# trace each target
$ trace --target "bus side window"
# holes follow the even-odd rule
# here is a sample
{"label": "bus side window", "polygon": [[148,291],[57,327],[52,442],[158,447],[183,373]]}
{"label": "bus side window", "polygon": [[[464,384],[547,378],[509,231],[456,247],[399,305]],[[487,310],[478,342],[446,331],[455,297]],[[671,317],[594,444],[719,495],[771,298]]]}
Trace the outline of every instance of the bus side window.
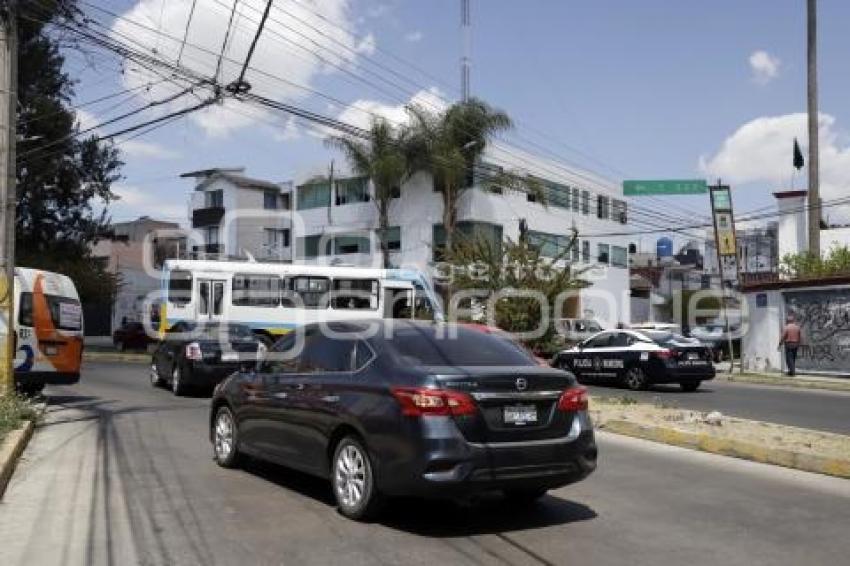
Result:
{"label": "bus side window", "polygon": [[20,295],[19,315],[18,319],[20,326],[33,327],[33,298],[31,292],[22,292]]}
{"label": "bus side window", "polygon": [[185,271],[173,271],[169,274],[168,297],[169,302],[176,304],[186,304],[191,302],[192,282],[192,276],[191,272]]}

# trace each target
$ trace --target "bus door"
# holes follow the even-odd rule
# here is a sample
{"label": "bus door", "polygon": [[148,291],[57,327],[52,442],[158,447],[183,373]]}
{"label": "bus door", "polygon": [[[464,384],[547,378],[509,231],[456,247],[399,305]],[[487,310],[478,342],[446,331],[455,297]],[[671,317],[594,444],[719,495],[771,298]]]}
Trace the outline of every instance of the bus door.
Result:
{"label": "bus door", "polygon": [[208,321],[220,321],[223,315],[225,280],[199,278],[197,288],[197,319],[199,322]]}

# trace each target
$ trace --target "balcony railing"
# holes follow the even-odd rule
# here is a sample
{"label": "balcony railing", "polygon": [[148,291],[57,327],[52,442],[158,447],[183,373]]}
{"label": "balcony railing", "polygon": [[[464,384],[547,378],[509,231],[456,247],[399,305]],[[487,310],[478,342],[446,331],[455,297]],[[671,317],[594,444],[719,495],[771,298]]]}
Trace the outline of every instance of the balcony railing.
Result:
{"label": "balcony railing", "polygon": [[208,207],[204,208],[194,209],[192,212],[192,227],[196,228],[215,225],[219,224],[224,215],[225,211],[224,207]]}

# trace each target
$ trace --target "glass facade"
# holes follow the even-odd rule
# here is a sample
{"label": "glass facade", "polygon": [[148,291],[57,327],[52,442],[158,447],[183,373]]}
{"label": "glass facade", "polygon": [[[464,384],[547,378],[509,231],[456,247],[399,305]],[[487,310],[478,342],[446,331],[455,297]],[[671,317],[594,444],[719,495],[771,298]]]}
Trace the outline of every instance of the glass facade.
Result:
{"label": "glass facade", "polygon": [[[455,236],[455,241],[470,241],[483,240],[489,243],[492,248],[500,254],[501,250],[503,229],[501,225],[482,222],[467,221],[457,222]],[[435,224],[433,228],[432,240],[433,256],[434,261],[443,261],[443,248],[445,245],[445,231],[442,224]]]}
{"label": "glass facade", "polygon": [[326,207],[330,206],[330,185],[327,181],[318,183],[303,185],[298,187],[297,206],[298,210]]}
{"label": "glass facade", "polygon": [[368,178],[362,177],[357,178],[343,179],[336,182],[336,189],[335,204],[340,205],[365,202],[369,202],[370,198]]}
{"label": "glass facade", "polygon": [[529,245],[535,247],[543,257],[558,257],[562,259],[566,259],[573,239],[571,235],[562,235],[533,231],[528,231],[528,238]]}

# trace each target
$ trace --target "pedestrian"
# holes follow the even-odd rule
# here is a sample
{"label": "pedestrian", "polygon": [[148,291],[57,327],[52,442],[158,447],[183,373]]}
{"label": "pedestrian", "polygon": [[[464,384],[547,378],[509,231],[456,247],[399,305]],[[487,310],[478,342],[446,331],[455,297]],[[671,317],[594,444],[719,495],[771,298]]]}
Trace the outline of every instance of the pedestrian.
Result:
{"label": "pedestrian", "polygon": [[782,336],[779,343],[779,349],[784,345],[787,370],[788,376],[794,376],[796,368],[796,361],[798,349],[801,341],[801,327],[796,323],[794,314],[787,314],[786,323],[784,327]]}

